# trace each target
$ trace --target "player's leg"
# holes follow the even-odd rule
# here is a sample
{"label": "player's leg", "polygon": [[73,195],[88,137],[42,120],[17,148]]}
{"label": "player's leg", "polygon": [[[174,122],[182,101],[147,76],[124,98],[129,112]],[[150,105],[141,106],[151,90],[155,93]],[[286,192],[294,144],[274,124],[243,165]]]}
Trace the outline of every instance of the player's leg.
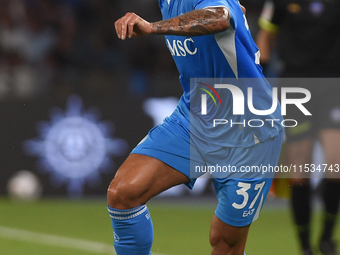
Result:
{"label": "player's leg", "polygon": [[[325,158],[325,163],[333,167],[340,163],[339,157],[340,145],[340,128],[339,115],[340,103],[338,97],[340,92],[339,79],[328,79],[322,82],[322,87],[319,82],[316,87],[320,90],[316,92],[318,100],[316,115],[318,117],[317,121],[318,125],[318,136],[323,147]],[[339,178],[340,172],[334,172],[327,171],[325,176],[330,178],[325,180],[324,190],[322,191],[322,195],[325,207],[325,216],[324,229],[321,237],[322,241],[319,246],[323,254],[337,254],[334,247],[331,242],[332,238],[332,234],[339,206]],[[326,241],[328,238],[329,242]]]}
{"label": "player's leg", "polygon": [[336,248],[333,241],[333,232],[339,210],[340,192],[340,172],[336,170],[340,163],[339,157],[340,147],[340,129],[324,129],[319,132],[319,138],[323,146],[326,163],[328,164],[328,169],[333,169],[333,171],[326,171],[326,179],[324,179],[324,184],[322,192],[322,198],[324,203],[325,209],[323,232],[321,236],[320,245],[320,250],[326,255],[337,255]]}
{"label": "player's leg", "polygon": [[210,238],[210,243],[212,247],[212,255],[229,255],[233,254],[238,255],[243,255],[244,253],[245,247],[250,225],[243,227],[238,227],[232,226],[226,223],[221,220],[214,214],[211,225]]}
{"label": "player's leg", "polygon": [[[114,245],[118,255],[149,255],[153,239],[153,230],[151,217],[145,204],[150,198],[171,187],[183,183],[190,182],[189,176],[190,160],[190,145],[189,132],[173,118],[167,118],[164,123],[152,129],[147,136],[133,151],[117,172],[108,189],[107,195],[109,212],[114,233]],[[194,180],[187,185],[191,187]]]}
{"label": "player's leg", "polygon": [[155,158],[143,155],[135,154],[131,154],[122,165],[117,172],[108,189],[108,205],[117,209],[124,210],[133,208],[146,203],[151,198],[165,190],[173,186],[189,182],[190,180],[187,176]]}
{"label": "player's leg", "polygon": [[[312,99],[303,105],[314,114],[311,116],[306,116],[293,105],[287,108],[287,112],[286,119],[295,119],[298,123],[298,126],[286,128],[287,147],[286,152],[286,161],[287,165],[291,165],[297,169],[297,172],[291,174],[290,178],[291,186],[291,199],[290,204],[293,216],[294,223],[296,228],[300,245],[302,250],[302,254],[307,255],[312,254],[310,239],[310,222],[312,210],[311,209],[311,189],[309,177],[310,173],[304,171],[300,172],[300,169],[304,170],[304,166],[311,163],[312,150],[316,134],[315,129],[315,108],[317,107],[314,102],[315,98],[312,97]],[[283,86],[304,87],[311,91],[311,87],[308,80],[298,79],[284,79],[281,83],[288,83]],[[299,98],[299,95],[292,93],[292,98]],[[289,77],[287,72],[285,77]]]}
{"label": "player's leg", "polygon": [[114,245],[118,255],[149,255],[151,249],[153,238],[153,229],[151,217],[145,204],[149,199],[163,191],[173,186],[184,183],[189,181],[188,177],[157,159],[147,156],[136,154],[131,154],[120,168],[111,183],[109,187],[107,195],[108,201],[108,207],[114,232]]}
{"label": "player's leg", "polygon": [[223,180],[213,179],[219,202],[217,207],[211,224],[210,237],[210,241],[212,248],[212,255],[243,255],[250,225],[254,221],[257,219],[264,204],[271,185],[272,179],[268,178],[261,179],[231,179]]}
{"label": "player's leg", "polygon": [[[258,218],[261,210],[269,192],[272,181],[273,173],[264,173],[262,171],[248,174],[240,172],[232,175],[228,178],[216,178],[213,180],[218,200],[219,201],[212,222],[210,236],[210,242],[212,246],[212,255],[243,255],[250,225],[254,221]],[[219,155],[229,155],[227,161],[229,165],[234,166],[240,170],[244,167],[252,167],[269,166],[276,167],[279,158],[282,141],[282,133],[274,138],[249,148],[231,148],[219,151]],[[217,164],[222,165],[221,160]]]}
{"label": "player's leg", "polygon": [[[294,222],[296,226],[298,236],[301,247],[304,255],[312,254],[310,240],[310,231],[311,211],[312,213],[311,204],[311,188],[310,184],[309,173],[300,173],[299,171],[295,173],[292,173],[290,181],[291,185],[291,206]],[[286,156],[288,165],[298,166],[307,164],[311,163],[311,157],[313,145],[313,140],[309,137],[302,140],[288,143],[287,148]]]}

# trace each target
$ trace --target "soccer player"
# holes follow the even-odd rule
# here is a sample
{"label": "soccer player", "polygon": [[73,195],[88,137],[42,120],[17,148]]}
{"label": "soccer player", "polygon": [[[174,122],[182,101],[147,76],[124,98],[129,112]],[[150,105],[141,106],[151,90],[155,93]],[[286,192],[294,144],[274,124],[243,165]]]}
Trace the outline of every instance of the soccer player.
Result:
{"label": "soccer player", "polygon": [[[261,29],[257,39],[257,43],[261,51],[261,63],[265,64],[269,62],[271,52],[276,40],[279,57],[285,65],[280,77],[289,78],[313,78],[340,77],[340,34],[335,31],[340,31],[340,1],[319,1],[301,0],[287,1],[273,0],[265,3],[259,22]],[[312,93],[312,99],[308,107],[314,115],[307,117],[294,111],[287,112],[287,118],[292,118],[297,120],[299,124],[293,128],[286,129],[287,145],[287,164],[298,166],[308,166],[311,162],[313,144],[317,138],[321,141],[325,156],[325,161],[328,165],[327,169],[331,168],[339,164],[340,140],[340,122],[337,115],[340,111],[340,105],[338,97],[340,93],[339,85],[336,80],[309,79],[306,88]],[[291,175],[291,205],[301,247],[304,255],[313,255],[310,242],[311,200],[311,190],[309,176],[302,176],[298,173]],[[325,177],[322,190],[322,198],[325,208],[323,230],[319,242],[319,248],[324,255],[338,255],[333,239],[333,232],[339,208],[340,190],[339,174],[327,170]],[[289,79],[289,86],[294,86],[293,80]],[[302,79],[296,79],[300,87]]]}
{"label": "soccer player", "polygon": [[[259,215],[268,193],[274,173],[265,174],[256,172],[245,173],[245,169],[258,168],[262,166],[276,166],[280,152],[282,140],[282,119],[277,99],[273,94],[270,84],[264,79],[259,61],[260,56],[257,46],[251,37],[245,14],[245,9],[235,0],[160,0],[159,3],[163,17],[162,21],[150,23],[133,13],[128,13],[114,23],[118,37],[123,40],[144,35],[159,34],[165,35],[166,43],[180,73],[180,81],[184,92],[175,111],[161,124],[150,130],[147,136],[136,146],[117,172],[108,189],[108,207],[114,233],[114,245],[118,255],[150,255],[153,238],[153,228],[151,218],[146,203],[150,198],[175,185],[185,184],[192,189],[195,181],[197,167],[230,166],[238,171],[215,175],[213,179],[218,200],[218,204],[211,223],[210,240],[213,255],[243,255],[250,225]],[[198,96],[203,100],[209,93],[221,99],[214,104],[213,99],[204,101],[194,100]],[[252,112],[245,106],[242,94],[251,99],[254,108]],[[213,125],[213,113],[217,114],[223,125]],[[261,115],[253,114],[254,109],[261,111],[271,110]],[[251,95],[247,94],[249,86],[253,88]],[[224,83],[224,78],[233,83],[229,84]],[[209,78],[214,82],[209,85]]]}

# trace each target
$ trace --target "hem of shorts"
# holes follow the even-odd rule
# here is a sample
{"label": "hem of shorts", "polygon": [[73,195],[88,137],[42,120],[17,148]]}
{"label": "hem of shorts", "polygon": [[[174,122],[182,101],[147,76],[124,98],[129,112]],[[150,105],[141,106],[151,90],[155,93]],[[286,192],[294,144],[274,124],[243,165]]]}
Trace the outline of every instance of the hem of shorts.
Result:
{"label": "hem of shorts", "polygon": [[243,221],[235,221],[235,220],[228,217],[220,217],[216,211],[215,210],[215,214],[217,218],[218,218],[225,223],[235,227],[244,227],[249,225],[253,222],[256,220],[249,220],[245,222]]}

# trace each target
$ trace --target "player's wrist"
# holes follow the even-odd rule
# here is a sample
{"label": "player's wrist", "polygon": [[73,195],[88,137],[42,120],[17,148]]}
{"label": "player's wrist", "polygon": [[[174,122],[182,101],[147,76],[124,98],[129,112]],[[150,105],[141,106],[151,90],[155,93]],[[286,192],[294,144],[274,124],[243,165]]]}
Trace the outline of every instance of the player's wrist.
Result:
{"label": "player's wrist", "polygon": [[150,25],[150,30],[149,34],[157,34],[157,30],[158,31],[156,24],[155,26],[155,22],[151,23],[149,23]]}

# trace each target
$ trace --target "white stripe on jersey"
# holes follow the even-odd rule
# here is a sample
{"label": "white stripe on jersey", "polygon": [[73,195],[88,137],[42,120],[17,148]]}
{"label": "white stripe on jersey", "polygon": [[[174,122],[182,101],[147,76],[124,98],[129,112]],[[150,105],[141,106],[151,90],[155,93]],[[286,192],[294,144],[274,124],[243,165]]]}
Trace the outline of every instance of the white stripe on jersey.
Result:
{"label": "white stripe on jersey", "polygon": [[230,27],[225,31],[214,35],[216,41],[224,55],[228,62],[237,79],[238,79],[238,74],[237,57],[236,53],[235,34],[236,34],[234,29],[232,26],[228,26]]}

